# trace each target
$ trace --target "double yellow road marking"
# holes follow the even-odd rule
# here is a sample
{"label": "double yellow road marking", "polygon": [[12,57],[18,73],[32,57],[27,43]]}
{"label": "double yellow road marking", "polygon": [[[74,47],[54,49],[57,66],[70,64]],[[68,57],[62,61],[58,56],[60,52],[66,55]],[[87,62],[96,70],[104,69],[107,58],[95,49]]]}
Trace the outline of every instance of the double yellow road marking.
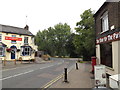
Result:
{"label": "double yellow road marking", "polygon": [[44,90],[46,88],[47,88],[57,81],[63,77],[63,74],[60,75],[46,84],[41,88],[44,88],[41,90]]}

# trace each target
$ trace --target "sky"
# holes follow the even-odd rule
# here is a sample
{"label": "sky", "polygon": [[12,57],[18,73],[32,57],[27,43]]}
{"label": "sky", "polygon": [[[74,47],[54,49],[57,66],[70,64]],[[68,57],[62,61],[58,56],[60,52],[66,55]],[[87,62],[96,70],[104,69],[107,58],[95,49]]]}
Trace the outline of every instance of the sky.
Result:
{"label": "sky", "polygon": [[80,21],[80,14],[82,14],[85,10],[90,9],[96,12],[106,0],[0,0],[0,24],[13,26],[17,27],[24,28],[26,24],[29,26],[29,30],[35,35],[39,30],[41,31],[50,27],[55,27],[53,26],[59,23],[67,23],[71,28],[73,32],[76,25],[77,24],[75,23]]}

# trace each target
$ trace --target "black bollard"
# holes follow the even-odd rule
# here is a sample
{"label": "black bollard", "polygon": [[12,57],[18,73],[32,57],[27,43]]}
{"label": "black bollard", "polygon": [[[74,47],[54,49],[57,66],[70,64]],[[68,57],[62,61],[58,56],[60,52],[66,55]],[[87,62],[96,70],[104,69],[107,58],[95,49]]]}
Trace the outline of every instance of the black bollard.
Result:
{"label": "black bollard", "polygon": [[68,82],[67,77],[67,68],[64,68],[64,82]]}
{"label": "black bollard", "polygon": [[78,64],[76,62],[76,68],[78,71]]}

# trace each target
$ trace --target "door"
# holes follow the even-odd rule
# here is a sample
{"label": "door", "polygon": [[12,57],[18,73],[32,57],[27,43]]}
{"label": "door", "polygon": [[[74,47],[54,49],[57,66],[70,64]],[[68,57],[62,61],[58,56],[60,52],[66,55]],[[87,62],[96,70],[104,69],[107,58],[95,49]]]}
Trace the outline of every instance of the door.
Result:
{"label": "door", "polygon": [[16,53],[14,49],[12,49],[11,54],[11,59],[15,59],[15,53]]}

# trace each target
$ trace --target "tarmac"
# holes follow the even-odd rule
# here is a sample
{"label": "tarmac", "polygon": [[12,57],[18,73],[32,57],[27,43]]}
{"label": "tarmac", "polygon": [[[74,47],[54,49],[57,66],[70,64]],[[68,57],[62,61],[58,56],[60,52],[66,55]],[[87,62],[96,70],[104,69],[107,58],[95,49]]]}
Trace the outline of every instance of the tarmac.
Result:
{"label": "tarmac", "polygon": [[68,73],[67,81],[69,82],[64,82],[64,74],[63,77],[49,87],[50,88],[90,88],[88,89],[96,87],[94,85],[94,83],[93,74],[90,73],[92,69],[91,63],[85,62],[87,63],[78,63],[78,69],[79,67],[78,71],[75,67]]}
{"label": "tarmac", "polygon": [[52,60],[48,61],[46,61],[38,57],[37,57],[35,61],[36,62],[33,62],[29,61],[31,62],[27,61],[21,61],[23,62],[19,61],[14,62],[16,61],[8,61],[6,60],[5,65],[3,61],[3,64],[1,61],[0,66],[0,67],[2,70],[14,68],[25,66],[28,66],[34,64],[41,64],[49,62],[52,62]]}

